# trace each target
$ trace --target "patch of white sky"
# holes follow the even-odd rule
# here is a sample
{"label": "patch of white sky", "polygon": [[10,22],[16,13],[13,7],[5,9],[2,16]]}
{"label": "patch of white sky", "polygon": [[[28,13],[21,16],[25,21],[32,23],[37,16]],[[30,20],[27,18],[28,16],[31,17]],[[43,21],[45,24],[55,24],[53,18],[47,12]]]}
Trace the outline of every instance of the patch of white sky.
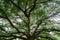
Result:
{"label": "patch of white sky", "polygon": [[58,22],[59,20],[60,22],[60,12],[59,14],[51,18],[50,19],[50,20],[54,20]]}
{"label": "patch of white sky", "polygon": [[21,22],[23,21],[19,18],[15,19],[18,21],[16,22]]}
{"label": "patch of white sky", "polygon": [[18,22],[22,22],[22,21],[21,17],[20,19],[18,15],[16,18],[17,23]]}

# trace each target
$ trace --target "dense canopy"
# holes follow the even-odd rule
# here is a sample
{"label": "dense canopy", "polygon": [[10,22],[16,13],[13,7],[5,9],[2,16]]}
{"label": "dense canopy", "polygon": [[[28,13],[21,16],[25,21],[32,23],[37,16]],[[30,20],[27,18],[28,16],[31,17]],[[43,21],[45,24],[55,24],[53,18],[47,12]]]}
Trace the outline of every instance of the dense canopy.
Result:
{"label": "dense canopy", "polygon": [[0,0],[0,40],[16,40],[14,39],[19,40],[59,40],[60,38],[60,19],[59,21],[60,13],[60,0]]}

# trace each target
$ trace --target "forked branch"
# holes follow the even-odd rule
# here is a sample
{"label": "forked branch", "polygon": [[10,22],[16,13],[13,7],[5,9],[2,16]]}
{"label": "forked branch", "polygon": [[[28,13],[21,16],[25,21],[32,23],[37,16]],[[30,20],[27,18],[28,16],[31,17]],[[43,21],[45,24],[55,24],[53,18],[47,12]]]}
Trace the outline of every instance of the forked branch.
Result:
{"label": "forked branch", "polygon": [[25,11],[19,6],[11,0],[11,3],[24,13],[25,16],[28,17],[27,13],[25,12],[27,11]]}
{"label": "forked branch", "polygon": [[18,33],[21,33],[25,35],[27,34],[24,32],[20,32],[20,31],[17,27],[16,28],[8,17],[7,14],[3,11],[5,10],[0,9],[0,10],[5,16],[6,17],[0,16],[0,18],[4,18],[5,19],[9,22],[12,27],[16,29]]}

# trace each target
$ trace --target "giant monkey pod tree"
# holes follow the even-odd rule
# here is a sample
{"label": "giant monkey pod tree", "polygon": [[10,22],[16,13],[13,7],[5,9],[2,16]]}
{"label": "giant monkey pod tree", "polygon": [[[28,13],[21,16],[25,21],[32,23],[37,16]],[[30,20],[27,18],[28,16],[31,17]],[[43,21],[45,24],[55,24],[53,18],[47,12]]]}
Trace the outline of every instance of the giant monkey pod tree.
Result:
{"label": "giant monkey pod tree", "polygon": [[[58,32],[60,32],[60,28],[58,24],[60,24],[60,23],[54,20],[51,20],[57,16],[59,16],[60,8],[60,2],[59,4],[60,0],[0,0],[0,40],[59,40],[56,38],[58,38],[60,33]],[[58,25],[55,25],[56,24]]]}

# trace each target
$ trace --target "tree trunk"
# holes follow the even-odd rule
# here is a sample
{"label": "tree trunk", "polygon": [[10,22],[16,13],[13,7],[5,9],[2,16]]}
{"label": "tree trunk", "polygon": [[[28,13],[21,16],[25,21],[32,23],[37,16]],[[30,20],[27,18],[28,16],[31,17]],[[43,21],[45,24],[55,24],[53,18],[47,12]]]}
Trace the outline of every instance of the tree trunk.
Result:
{"label": "tree trunk", "polygon": [[32,38],[28,38],[30,39],[26,39],[29,40],[35,40]]}
{"label": "tree trunk", "polygon": [[26,39],[28,40],[34,40],[34,37],[30,37],[28,38]]}

